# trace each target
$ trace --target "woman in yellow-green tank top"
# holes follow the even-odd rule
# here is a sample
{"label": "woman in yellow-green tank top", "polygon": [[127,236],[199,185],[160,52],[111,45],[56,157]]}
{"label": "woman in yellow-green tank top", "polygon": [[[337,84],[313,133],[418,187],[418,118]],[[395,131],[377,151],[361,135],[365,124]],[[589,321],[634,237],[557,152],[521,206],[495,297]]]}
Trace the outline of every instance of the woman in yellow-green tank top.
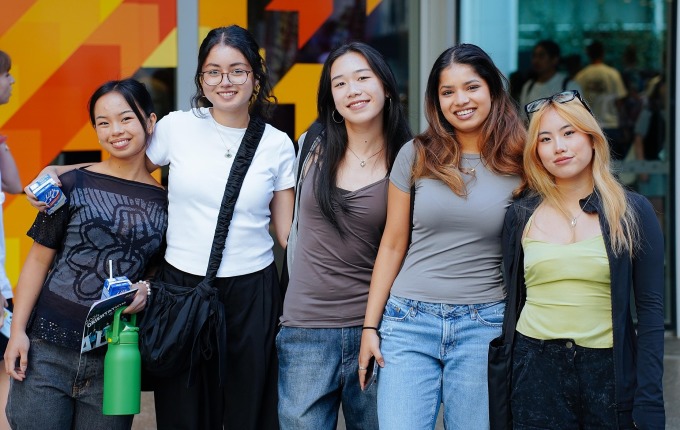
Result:
{"label": "woman in yellow-green tank top", "polygon": [[[663,236],[653,208],[644,197],[623,189],[610,170],[610,149],[600,127],[578,92],[567,91],[528,104],[525,108],[530,120],[524,159],[526,178],[506,216],[503,237],[504,274],[509,295],[520,294],[520,309],[513,346],[511,409],[514,429],[544,428],[557,429],[664,429],[665,421],[662,386],[664,318],[663,313]],[[630,300],[632,290],[637,312],[637,326],[633,325]]]}

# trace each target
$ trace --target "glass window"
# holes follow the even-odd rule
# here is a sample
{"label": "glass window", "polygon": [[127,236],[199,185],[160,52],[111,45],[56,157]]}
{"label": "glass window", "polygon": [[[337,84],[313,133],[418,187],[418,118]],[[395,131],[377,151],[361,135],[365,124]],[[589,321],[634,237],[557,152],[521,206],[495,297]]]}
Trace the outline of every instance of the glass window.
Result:
{"label": "glass window", "polygon": [[[668,237],[671,218],[669,171],[674,146],[669,129],[669,66],[666,61],[669,47],[670,2],[662,0],[602,0],[595,2],[576,0],[549,2],[541,0],[512,0],[501,4],[506,16],[516,16],[517,25],[493,26],[498,14],[486,12],[495,8],[484,7],[501,3],[492,0],[461,0],[461,34],[467,37],[464,41],[478,44],[500,60],[498,65],[509,78],[512,95],[522,104],[567,89],[579,89],[589,103],[611,143],[613,159],[623,183],[648,198],[656,210],[664,233]],[[671,272],[666,270],[666,323],[671,324]],[[516,45],[514,62],[497,53]],[[602,63],[609,66],[605,80]],[[667,240],[666,261],[671,263]],[[620,83],[613,85],[607,81],[615,79]]]}

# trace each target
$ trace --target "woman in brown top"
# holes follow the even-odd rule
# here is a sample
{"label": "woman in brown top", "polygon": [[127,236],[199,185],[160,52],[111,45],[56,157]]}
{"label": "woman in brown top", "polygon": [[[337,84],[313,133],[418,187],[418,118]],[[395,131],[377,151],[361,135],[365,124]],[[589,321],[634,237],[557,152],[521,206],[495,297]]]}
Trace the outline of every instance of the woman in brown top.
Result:
{"label": "woman in brown top", "polygon": [[[377,429],[375,386],[361,394],[358,378],[358,355],[364,314],[371,274],[386,217],[388,174],[399,149],[411,136],[392,71],[378,52],[364,43],[349,43],[331,52],[323,67],[318,94],[318,115],[324,130],[314,142],[303,162],[302,176],[297,179],[296,213],[288,249],[290,280],[281,321],[283,326],[277,338],[279,361],[279,417],[281,429],[336,429],[339,404],[343,403],[343,412],[348,428]],[[303,146],[306,135],[299,140]]]}

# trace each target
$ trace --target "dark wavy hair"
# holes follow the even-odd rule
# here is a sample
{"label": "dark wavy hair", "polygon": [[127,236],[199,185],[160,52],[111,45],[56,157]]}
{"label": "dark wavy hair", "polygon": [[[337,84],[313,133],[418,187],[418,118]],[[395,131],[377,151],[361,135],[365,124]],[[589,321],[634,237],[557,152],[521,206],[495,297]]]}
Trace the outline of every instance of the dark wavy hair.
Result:
{"label": "dark wavy hair", "polygon": [[456,136],[456,130],[445,118],[439,100],[439,89],[440,75],[445,69],[454,64],[468,65],[485,81],[489,88],[491,100],[491,109],[482,127],[480,139],[481,145],[480,151],[482,159],[489,170],[498,174],[509,174],[522,176],[522,154],[526,133],[524,124],[519,114],[517,105],[506,89],[509,83],[485,51],[473,44],[459,44],[444,51],[436,60],[428,78],[425,97],[425,114],[428,124],[427,130],[415,138],[416,160],[413,171],[413,178],[432,177],[442,181],[459,196],[467,196],[467,190],[460,171],[450,167],[460,165],[462,150]]}
{"label": "dark wavy hair", "polygon": [[207,57],[214,46],[219,45],[229,46],[240,51],[248,61],[253,71],[253,76],[259,83],[259,88],[254,88],[254,96],[251,100],[250,115],[257,115],[266,119],[270,118],[272,109],[277,104],[277,98],[273,96],[269,73],[264,59],[260,54],[260,48],[253,36],[248,30],[236,25],[231,26],[215,28],[208,33],[200,45],[196,73],[194,79],[196,91],[191,100],[192,107],[196,109],[200,107],[211,107],[212,103],[204,97],[201,82],[201,72]]}
{"label": "dark wavy hair", "polygon": [[335,109],[335,104],[332,93],[331,69],[335,61],[342,56],[349,53],[356,53],[364,57],[372,70],[381,81],[386,95],[389,99],[385,104],[383,112],[383,131],[386,148],[384,155],[389,172],[402,145],[411,139],[412,135],[404,109],[399,99],[398,87],[393,72],[381,54],[371,46],[361,42],[351,42],[338,47],[329,54],[323,66],[320,79],[317,100],[318,120],[325,126],[325,140],[319,155],[319,165],[323,167],[318,171],[315,187],[316,200],[324,217],[340,232],[333,207],[340,207],[343,211],[347,211],[346,203],[336,186],[338,170],[347,148],[348,136],[344,122],[339,124],[333,120],[332,115]]}
{"label": "dark wavy hair", "polygon": [[147,125],[147,121],[154,111],[154,107],[152,99],[145,85],[131,78],[120,80],[115,80],[109,81],[100,86],[92,95],[89,100],[88,107],[91,126],[96,127],[95,115],[94,110],[96,102],[103,96],[113,92],[117,92],[125,99],[140,122],[144,131],[147,143],[150,136]]}

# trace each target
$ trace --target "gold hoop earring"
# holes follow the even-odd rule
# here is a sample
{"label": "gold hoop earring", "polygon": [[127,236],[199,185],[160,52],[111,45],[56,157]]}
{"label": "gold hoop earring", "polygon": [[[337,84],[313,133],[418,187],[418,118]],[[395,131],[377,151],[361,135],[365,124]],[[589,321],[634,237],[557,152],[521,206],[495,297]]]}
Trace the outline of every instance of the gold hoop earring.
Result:
{"label": "gold hoop earring", "polygon": [[343,122],[344,122],[344,117],[341,116],[341,120],[336,120],[335,115],[338,112],[334,109],[332,112],[332,118],[335,123],[340,124]]}

